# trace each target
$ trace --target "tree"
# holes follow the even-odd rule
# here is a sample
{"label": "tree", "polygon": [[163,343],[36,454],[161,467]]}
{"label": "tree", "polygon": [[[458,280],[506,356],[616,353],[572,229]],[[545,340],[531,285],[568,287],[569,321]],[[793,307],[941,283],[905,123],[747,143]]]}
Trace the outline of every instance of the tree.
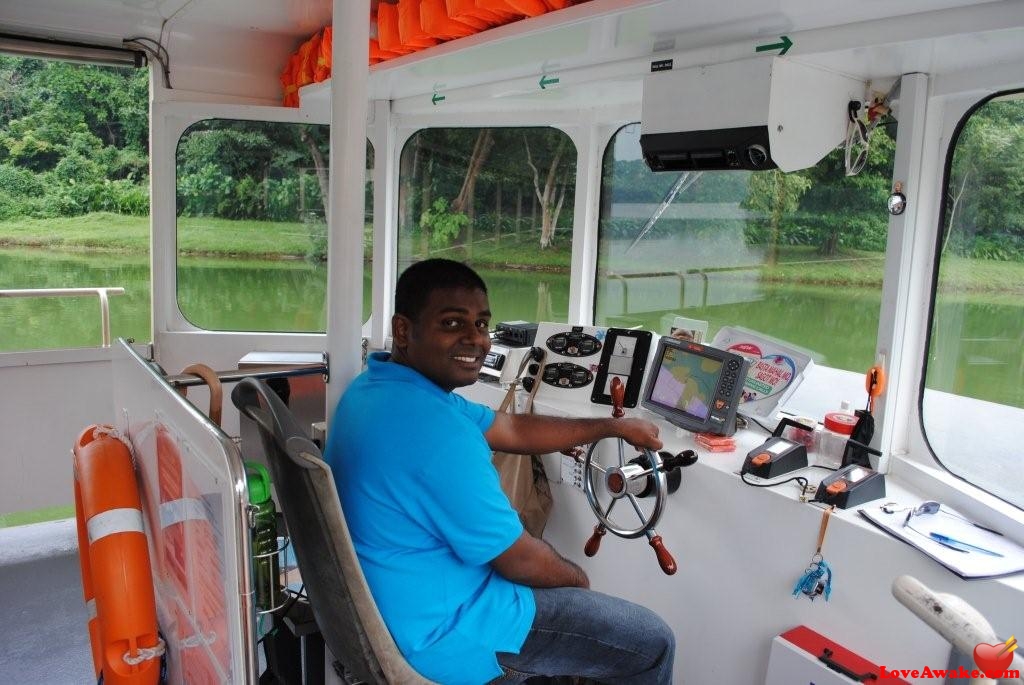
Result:
{"label": "tree", "polygon": [[956,139],[947,188],[946,211],[942,248],[968,256],[1001,259],[1019,259],[1024,257],[1024,167],[1024,105],[1018,100],[997,99],[987,103],[972,113]]}
{"label": "tree", "polygon": [[749,176],[748,194],[742,206],[761,216],[768,228],[768,243],[771,249],[769,256],[769,264],[775,265],[778,260],[778,247],[782,239],[782,228],[785,218],[795,212],[803,195],[811,185],[811,181],[799,172],[787,173],[774,169]]}
{"label": "tree", "polygon": [[494,144],[494,137],[491,129],[485,128],[479,130],[473,149],[470,154],[462,186],[451,204],[451,212],[456,213],[464,213],[471,221],[474,215],[474,209],[473,205],[476,182],[482,168],[486,162],[491,149]]}
{"label": "tree", "polygon": [[145,70],[92,66],[45,60],[0,57],[0,218],[70,216],[98,210],[137,214],[148,213],[148,82]]}
{"label": "tree", "polygon": [[[546,180],[551,176],[551,201],[541,217],[542,234],[549,245],[559,220],[564,219],[566,206],[571,207],[575,175],[575,159],[568,136],[552,128],[439,128],[422,130],[409,139],[401,155],[400,220],[403,231],[418,232],[418,244],[415,250],[424,255],[435,249],[459,246],[466,256],[471,256],[475,243],[498,241],[504,228],[518,225],[509,215],[519,218],[529,215],[529,205],[524,213],[523,200],[532,197],[543,197]],[[505,212],[508,201],[514,197],[514,211]],[[537,170],[538,182],[534,185],[532,162]],[[541,168],[544,174],[544,184],[539,177]],[[529,150],[523,144],[527,138]],[[492,229],[485,234],[480,229]]]}
{"label": "tree", "polygon": [[[242,218],[288,220],[300,218],[300,208],[308,211],[312,205],[323,209],[317,213],[326,219],[328,127],[322,125],[286,124],[232,120],[204,120],[190,127],[178,143],[178,210],[186,214],[238,219]],[[318,181],[316,186],[307,188],[300,179],[307,169],[313,169]]]}
{"label": "tree", "polygon": [[526,154],[526,161],[533,173],[532,179],[534,191],[540,203],[542,215],[542,222],[540,240],[540,248],[544,249],[550,246],[565,196],[565,191],[567,180],[559,171],[563,153],[566,149],[568,140],[563,135],[557,142],[544,177],[543,187],[540,180],[541,175],[533,160],[528,139],[524,134],[523,138]]}
{"label": "tree", "polygon": [[840,146],[814,167],[798,172],[811,183],[800,199],[797,210],[790,220],[783,222],[779,239],[788,242],[812,242],[818,245],[819,253],[825,256],[835,256],[841,246],[878,251],[885,249],[889,215],[885,209],[891,183],[895,143],[886,126],[874,129],[865,166],[859,174],[852,176],[845,175],[844,148]]}

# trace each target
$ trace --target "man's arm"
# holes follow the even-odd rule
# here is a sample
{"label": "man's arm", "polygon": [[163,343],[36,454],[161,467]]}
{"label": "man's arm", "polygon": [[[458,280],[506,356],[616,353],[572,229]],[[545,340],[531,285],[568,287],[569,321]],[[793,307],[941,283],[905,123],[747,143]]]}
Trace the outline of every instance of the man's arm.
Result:
{"label": "man's arm", "polygon": [[658,436],[658,427],[650,421],[632,418],[601,418],[587,419],[554,417],[531,414],[518,414],[498,413],[485,436],[491,449],[520,454],[547,454],[585,443],[590,443],[603,438],[620,437],[636,447],[644,447],[654,450],[660,449],[663,443]]}
{"label": "man's arm", "polygon": [[507,550],[490,562],[492,567],[501,575],[511,581],[527,586],[540,588],[563,587],[589,588],[589,580],[585,572],[577,565],[563,557],[548,544],[524,531],[518,539]]}

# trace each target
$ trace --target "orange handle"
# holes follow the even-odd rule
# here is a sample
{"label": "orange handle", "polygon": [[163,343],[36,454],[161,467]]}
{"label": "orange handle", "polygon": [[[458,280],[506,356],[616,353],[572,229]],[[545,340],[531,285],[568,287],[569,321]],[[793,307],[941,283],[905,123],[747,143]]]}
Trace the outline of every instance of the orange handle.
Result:
{"label": "orange handle", "polygon": [[585,546],[584,551],[586,556],[591,557],[595,556],[599,550],[601,539],[606,533],[606,530],[603,524],[598,524],[595,528],[592,536],[588,540]]}
{"label": "orange handle", "polygon": [[610,388],[610,394],[613,406],[612,416],[616,418],[624,416],[624,411],[623,407],[624,403],[625,387],[620,378],[616,376],[612,380]]}
{"label": "orange handle", "polygon": [[673,575],[677,570],[677,566],[675,561],[671,554],[666,548],[663,543],[660,535],[656,535],[650,539],[649,543],[655,551],[658,562],[661,568],[666,575]]}
{"label": "orange handle", "polygon": [[875,365],[868,371],[865,381],[865,386],[868,396],[868,411],[873,413],[875,399],[884,393],[886,384],[886,377],[884,369],[880,365]]}

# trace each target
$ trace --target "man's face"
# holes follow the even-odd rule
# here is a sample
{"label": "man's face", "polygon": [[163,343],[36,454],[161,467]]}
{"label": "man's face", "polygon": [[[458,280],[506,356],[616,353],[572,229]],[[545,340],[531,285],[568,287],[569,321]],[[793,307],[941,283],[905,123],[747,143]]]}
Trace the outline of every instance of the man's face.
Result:
{"label": "man's face", "polygon": [[414,368],[436,384],[448,391],[474,383],[477,379],[485,356],[490,348],[489,326],[491,317],[487,295],[482,290],[461,288],[435,289],[429,296],[426,306],[415,322],[398,313],[393,318],[393,359]]}

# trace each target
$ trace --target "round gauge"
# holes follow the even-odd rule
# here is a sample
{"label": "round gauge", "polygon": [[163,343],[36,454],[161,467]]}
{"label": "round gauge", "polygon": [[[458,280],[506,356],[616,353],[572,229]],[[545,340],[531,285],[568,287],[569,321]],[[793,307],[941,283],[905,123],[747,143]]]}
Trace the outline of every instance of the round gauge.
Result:
{"label": "round gauge", "polygon": [[572,389],[584,387],[590,384],[593,379],[593,375],[588,369],[570,362],[560,362],[555,364],[548,364],[544,369],[542,380],[546,383],[557,388]]}
{"label": "round gauge", "polygon": [[602,342],[593,336],[579,331],[570,331],[551,335],[546,342],[547,348],[552,352],[559,355],[569,357],[586,357],[600,352],[602,348]]}

